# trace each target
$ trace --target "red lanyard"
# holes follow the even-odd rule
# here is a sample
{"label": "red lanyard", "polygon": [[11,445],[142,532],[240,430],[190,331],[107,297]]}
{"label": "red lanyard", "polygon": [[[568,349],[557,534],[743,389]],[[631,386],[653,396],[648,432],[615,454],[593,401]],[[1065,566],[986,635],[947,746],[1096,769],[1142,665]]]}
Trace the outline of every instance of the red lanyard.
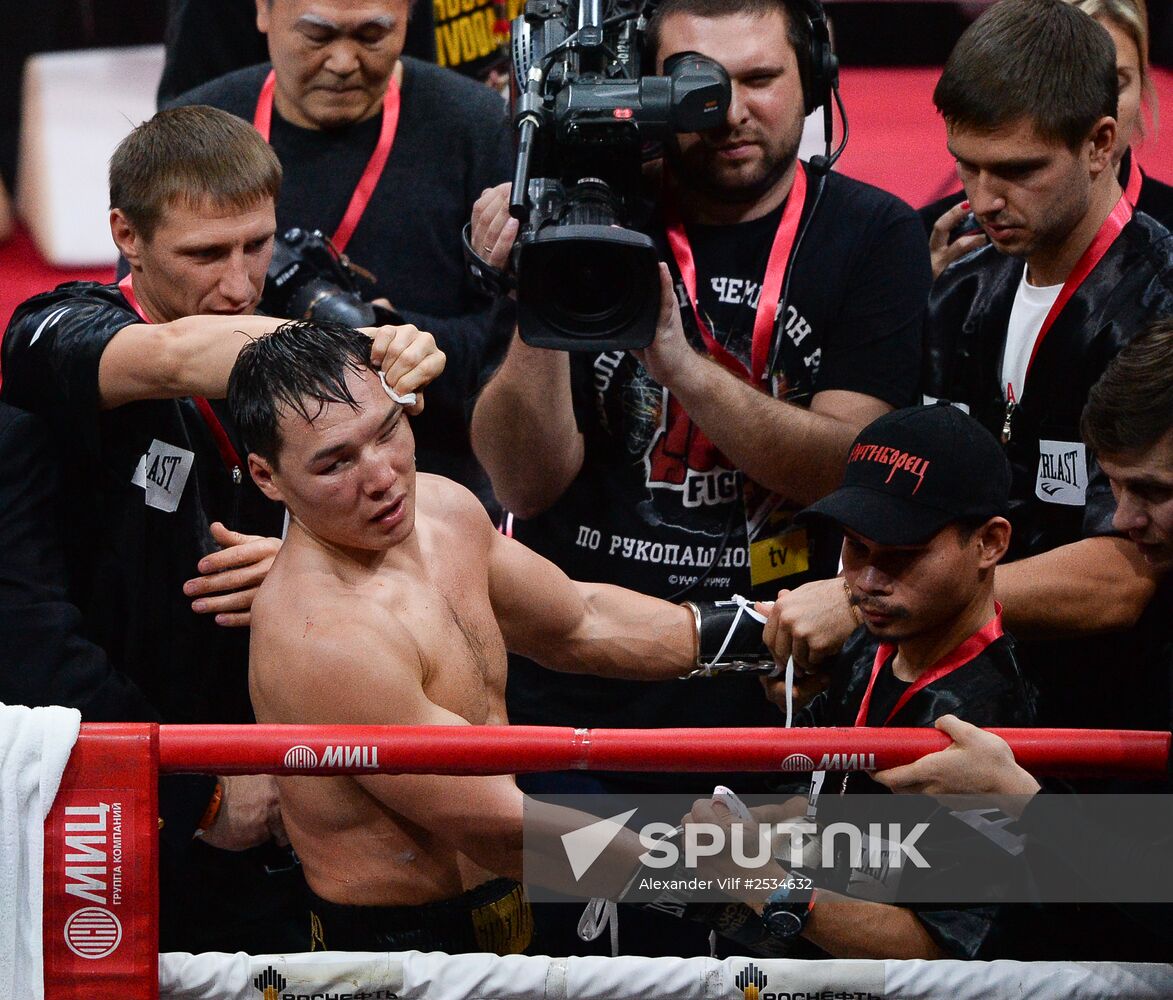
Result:
{"label": "red lanyard", "polygon": [[1129,153],[1129,174],[1126,182],[1124,194],[1131,206],[1136,207],[1139,199],[1143,182],[1143,177],[1134,151]]}
{"label": "red lanyard", "polygon": [[751,353],[751,370],[749,370],[715,339],[698,312],[696,265],[684,226],[671,199],[665,199],[667,211],[667,238],[686,289],[701,336],[710,355],[730,371],[758,385],[763,379],[774,334],[776,315],[786,272],[798,229],[806,196],[807,184],[803,165],[800,161],[796,163],[795,176],[769,256],[755,317]]}
{"label": "red lanyard", "polygon": [[[918,677],[900,697],[882,724],[886,726],[914,695],[937,680],[970,662],[1003,634],[1001,605],[995,603],[995,616],[976,632]],[[896,647],[888,643],[881,643],[876,653],[870,679],[854,723],[855,727],[865,727],[873,689],[878,675],[882,667],[896,652]]]}
{"label": "red lanyard", "polygon": [[[206,398],[194,396],[192,398],[213,437],[225,467],[235,481],[240,476],[243,464],[228,434]],[[132,274],[127,274],[119,283],[118,287],[123,296],[142,320],[149,325],[153,323],[139,304],[133,289]]]}
{"label": "red lanyard", "polygon": [[1064,283],[1058,296],[1048,312],[1037,336],[1027,366],[1027,377],[1043,342],[1054,322],[1084,281],[1104,256],[1132,217],[1133,208],[1126,194],[1122,194],[1112,211],[1106,219]]}
{"label": "red lanyard", "polygon": [[[384,99],[381,129],[377,143],[353,193],[342,220],[332,238],[332,242],[340,253],[345,250],[372,196],[394,143],[400,111],[400,90],[392,77],[388,82]],[[274,102],[275,71],[271,70],[261,88],[254,116],[254,126],[266,141],[270,141],[271,122]]]}

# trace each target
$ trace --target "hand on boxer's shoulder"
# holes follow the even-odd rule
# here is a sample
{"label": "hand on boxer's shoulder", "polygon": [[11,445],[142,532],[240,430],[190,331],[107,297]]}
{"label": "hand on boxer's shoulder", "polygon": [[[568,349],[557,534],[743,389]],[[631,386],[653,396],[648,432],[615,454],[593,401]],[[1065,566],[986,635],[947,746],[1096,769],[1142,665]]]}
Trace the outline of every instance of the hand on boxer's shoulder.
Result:
{"label": "hand on boxer's shoulder", "polygon": [[221,546],[220,550],[204,556],[196,566],[200,575],[187,581],[183,588],[185,596],[193,598],[192,609],[198,614],[214,614],[218,625],[229,627],[245,627],[250,624],[252,600],[265,578],[281,545],[280,539],[231,531],[218,521],[209,526],[214,541]]}

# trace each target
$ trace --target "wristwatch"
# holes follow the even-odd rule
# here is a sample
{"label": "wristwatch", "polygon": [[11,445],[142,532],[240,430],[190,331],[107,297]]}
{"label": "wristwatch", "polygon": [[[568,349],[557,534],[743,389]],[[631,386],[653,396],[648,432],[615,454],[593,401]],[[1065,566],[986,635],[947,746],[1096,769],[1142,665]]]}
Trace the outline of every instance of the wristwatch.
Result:
{"label": "wristwatch", "polygon": [[771,936],[782,939],[791,939],[797,937],[804,929],[814,904],[814,895],[807,899],[793,899],[793,890],[784,884],[768,897],[762,911],[762,921]]}

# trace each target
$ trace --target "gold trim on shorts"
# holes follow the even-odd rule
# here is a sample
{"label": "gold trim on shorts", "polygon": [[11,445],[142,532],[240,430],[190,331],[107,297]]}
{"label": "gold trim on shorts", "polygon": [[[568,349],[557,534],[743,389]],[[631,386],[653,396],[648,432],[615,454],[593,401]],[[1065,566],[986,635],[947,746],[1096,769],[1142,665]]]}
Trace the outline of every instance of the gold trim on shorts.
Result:
{"label": "gold trim on shorts", "polygon": [[521,885],[516,885],[511,892],[501,898],[471,910],[469,914],[473,924],[476,942],[479,950],[500,955],[524,953],[532,941],[533,933],[533,915],[531,905]]}

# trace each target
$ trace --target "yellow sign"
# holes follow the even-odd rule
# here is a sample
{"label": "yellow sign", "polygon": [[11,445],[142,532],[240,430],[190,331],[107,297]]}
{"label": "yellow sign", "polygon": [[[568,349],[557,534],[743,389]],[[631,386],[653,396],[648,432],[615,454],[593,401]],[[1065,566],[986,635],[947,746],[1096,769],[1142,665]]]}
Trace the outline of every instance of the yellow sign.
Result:
{"label": "yellow sign", "polygon": [[[795,528],[776,535],[769,535],[751,543],[749,547],[751,583],[755,586],[796,574],[808,571],[810,566],[807,532],[801,528]],[[778,519],[786,523],[790,519],[783,513]]]}
{"label": "yellow sign", "polygon": [[[508,23],[524,9],[524,0],[433,0],[437,61],[440,66],[456,69],[495,56],[508,41]],[[503,26],[506,33],[499,33],[498,29]]]}

